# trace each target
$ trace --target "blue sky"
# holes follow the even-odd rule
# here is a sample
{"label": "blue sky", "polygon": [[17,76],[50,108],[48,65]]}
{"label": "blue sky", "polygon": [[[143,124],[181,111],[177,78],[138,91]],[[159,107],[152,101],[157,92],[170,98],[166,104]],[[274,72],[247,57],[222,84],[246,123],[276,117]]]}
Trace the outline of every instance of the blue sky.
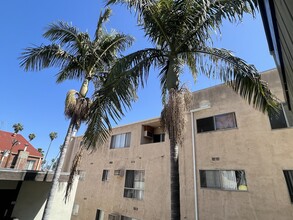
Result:
{"label": "blue sky", "polygon": [[[0,130],[12,131],[12,125],[19,122],[23,124],[24,129],[21,133],[25,138],[30,133],[36,133],[36,139],[31,143],[37,148],[41,147],[46,151],[50,141],[49,133],[53,131],[58,132],[58,137],[53,143],[47,159],[55,157],[66,133],[69,122],[63,114],[65,96],[68,90],[73,89],[79,90],[81,82],[75,81],[70,81],[60,84],[55,83],[56,69],[52,68],[37,72],[24,72],[19,66],[19,57],[25,47],[49,43],[41,37],[46,25],[56,21],[63,21],[70,22],[81,31],[87,31],[93,35],[98,17],[104,5],[103,1],[89,0],[85,1],[73,0],[55,0],[47,1],[31,0],[27,1],[11,0],[0,1],[0,25],[1,29],[0,40],[1,56],[0,54],[1,82],[0,91],[1,95],[0,122]],[[243,22],[239,24],[224,23],[221,37],[213,46],[232,50],[238,56],[244,59],[250,64],[254,64],[259,71],[275,68],[275,64],[269,52],[260,16],[259,14],[256,19],[246,16]],[[121,125],[159,116],[161,108],[160,86],[156,70],[152,70],[148,83],[144,89],[138,91],[139,100],[133,104],[132,108],[118,124]],[[107,24],[108,31],[112,28],[135,37],[135,42],[128,52],[150,46],[142,31],[136,25],[136,19],[123,6],[114,6],[111,19]],[[218,83],[200,76],[195,84],[188,72],[182,78],[193,91],[212,86]],[[84,127],[77,134],[82,135]]]}

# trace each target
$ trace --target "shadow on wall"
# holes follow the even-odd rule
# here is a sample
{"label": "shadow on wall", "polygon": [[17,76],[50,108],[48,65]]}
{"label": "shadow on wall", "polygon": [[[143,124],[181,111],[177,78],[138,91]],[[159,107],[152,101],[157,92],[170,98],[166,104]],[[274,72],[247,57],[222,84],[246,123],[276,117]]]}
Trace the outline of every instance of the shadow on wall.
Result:
{"label": "shadow on wall", "polygon": [[[47,198],[52,183],[46,182],[28,181],[24,181],[21,188],[19,193],[17,199],[12,215],[14,217],[17,219],[33,219],[37,220],[42,218],[43,207]],[[26,177],[29,179],[32,177]]]}

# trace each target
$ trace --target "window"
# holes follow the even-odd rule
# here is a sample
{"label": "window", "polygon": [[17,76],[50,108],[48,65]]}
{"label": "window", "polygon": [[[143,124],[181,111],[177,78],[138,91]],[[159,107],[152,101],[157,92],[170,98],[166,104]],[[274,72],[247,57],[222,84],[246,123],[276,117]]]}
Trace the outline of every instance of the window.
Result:
{"label": "window", "polygon": [[273,129],[277,129],[291,127],[293,126],[293,112],[289,111],[288,106],[286,103],[282,103],[281,106],[280,112],[278,114],[276,113],[270,113],[268,114],[272,130]]}
{"label": "window", "polygon": [[134,218],[123,216],[121,216],[121,220],[139,220]]}
{"label": "window", "polygon": [[209,131],[220,130],[224,129],[235,128],[237,127],[235,114],[234,112],[232,113],[228,113],[214,116],[200,119],[197,120],[197,132],[200,133]]}
{"label": "window", "polygon": [[103,170],[102,179],[102,181],[108,181],[109,179],[109,170]]}
{"label": "window", "polygon": [[130,147],[130,143],[131,133],[129,132],[130,133],[126,133],[114,135],[111,138],[111,140],[110,149],[121,148],[126,148]]}
{"label": "window", "polygon": [[161,134],[154,134],[153,137],[153,141],[154,143],[163,142],[165,141],[165,134],[163,133]]}
{"label": "window", "polygon": [[35,161],[36,160],[27,160],[27,162],[25,166],[25,170],[33,170],[34,169]]}
{"label": "window", "polygon": [[108,220],[119,220],[120,219],[118,214],[115,214],[113,213],[108,215]]}
{"label": "window", "polygon": [[210,188],[226,190],[234,190],[247,191],[247,185],[246,181],[245,172],[244,170],[200,170],[200,183],[202,188]]}
{"label": "window", "polygon": [[144,178],[145,172],[143,171],[131,170],[127,170],[126,173],[125,183],[124,192],[124,197],[129,198],[134,198],[140,200],[142,200],[144,196]]}
{"label": "window", "polygon": [[104,220],[104,211],[103,211],[99,209],[97,209],[96,214],[96,216],[95,220]]}
{"label": "window", "polygon": [[291,199],[291,203],[293,203],[293,170],[284,170],[283,172],[284,174],[288,189],[290,198]]}

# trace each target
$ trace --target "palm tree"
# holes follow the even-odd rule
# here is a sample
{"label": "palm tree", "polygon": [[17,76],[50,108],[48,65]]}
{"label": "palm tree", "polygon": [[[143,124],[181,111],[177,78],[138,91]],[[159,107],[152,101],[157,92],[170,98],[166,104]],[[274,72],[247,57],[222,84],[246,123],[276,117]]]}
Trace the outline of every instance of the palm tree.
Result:
{"label": "palm tree", "polygon": [[49,134],[50,140],[50,141],[46,154],[43,162],[45,166],[47,156],[50,149],[52,143],[54,139],[56,139],[58,134],[56,133],[58,132],[52,132]]}
{"label": "palm tree", "polygon": [[[70,120],[68,129],[56,167],[54,175],[52,187],[48,198],[43,216],[43,219],[49,219],[49,215],[52,210],[52,204],[53,198],[58,186],[58,182],[68,145],[74,129],[78,130],[82,122],[86,122],[90,125],[87,129],[89,136],[84,142],[87,149],[93,149],[106,141],[109,136],[111,127],[110,118],[117,120],[123,115],[123,107],[129,107],[133,97],[135,89],[132,80],[126,77],[118,78],[114,76],[108,77],[108,69],[117,58],[118,54],[130,46],[133,40],[130,36],[114,32],[108,33],[103,27],[104,22],[108,19],[111,13],[111,9],[106,9],[100,16],[97,23],[97,27],[92,40],[87,32],[81,32],[76,28],[64,22],[58,22],[50,25],[43,35],[46,38],[52,42],[50,45],[42,45],[38,47],[28,48],[22,53],[21,61],[21,65],[26,71],[31,70],[39,70],[49,67],[57,67],[61,70],[57,75],[57,82],[59,83],[69,79],[75,79],[82,80],[83,82],[79,91],[72,90],[67,93],[65,107],[65,114]],[[86,97],[90,81],[94,83],[95,89],[99,95],[94,97],[99,106],[91,106],[91,99]],[[115,84],[119,83],[118,87],[110,88],[112,84],[109,79],[116,81]],[[93,112],[97,114],[92,117]],[[95,144],[98,139],[99,141]],[[93,131],[88,130],[93,129]]]}
{"label": "palm tree", "polygon": [[[12,149],[17,145],[21,143],[15,138],[14,138],[12,139],[11,144],[11,145],[7,159],[4,167],[6,168],[7,167],[10,160],[12,153]],[[24,129],[22,124],[18,123],[17,123],[12,126],[14,130],[14,132],[13,137],[17,137],[16,136],[17,134]]]}
{"label": "palm tree", "polygon": [[179,169],[178,158],[178,146],[182,145],[184,132],[186,111],[188,110],[188,100],[190,96],[187,89],[182,84],[179,77],[183,72],[184,66],[187,66],[196,80],[198,73],[204,74],[210,78],[217,78],[223,81],[242,97],[252,103],[254,107],[264,112],[276,108],[277,103],[275,98],[271,93],[266,84],[261,78],[255,67],[247,64],[244,60],[234,56],[230,51],[213,47],[212,33],[219,32],[223,21],[225,19],[231,22],[236,22],[242,19],[245,13],[249,13],[255,15],[257,8],[257,0],[220,0],[222,1],[212,0],[108,0],[108,4],[113,4],[118,3],[126,5],[129,9],[134,10],[138,16],[138,25],[145,31],[145,35],[155,47],[140,50],[132,53],[120,59],[111,71],[121,73],[129,73],[142,79],[147,78],[151,66],[159,69],[159,75],[161,80],[161,84],[163,101],[163,108],[161,116],[162,123],[165,127],[170,139],[171,213],[171,219],[180,219]]}
{"label": "palm tree", "polygon": [[24,129],[22,124],[18,123],[17,123],[13,125],[14,133],[16,134],[23,130]]}
{"label": "palm tree", "polygon": [[31,135],[30,133],[28,137],[30,142],[37,136],[33,133],[31,133]]}

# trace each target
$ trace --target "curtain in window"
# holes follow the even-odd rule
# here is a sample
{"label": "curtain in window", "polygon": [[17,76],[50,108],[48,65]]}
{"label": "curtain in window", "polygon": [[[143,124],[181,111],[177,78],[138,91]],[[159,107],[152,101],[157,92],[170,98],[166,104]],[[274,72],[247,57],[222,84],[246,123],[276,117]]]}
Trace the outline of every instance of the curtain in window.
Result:
{"label": "curtain in window", "polygon": [[112,149],[116,148],[120,148],[129,147],[130,145],[130,141],[131,133],[123,133],[125,134],[120,134],[112,136],[111,141],[111,143],[110,148]]}
{"label": "curtain in window", "polygon": [[235,114],[233,113],[226,113],[228,114],[219,115],[215,116],[216,128],[218,130],[220,129],[235,128],[236,126]]}
{"label": "curtain in window", "polygon": [[221,171],[222,188],[224,189],[233,190],[237,190],[237,183],[236,178],[235,171]]}
{"label": "curtain in window", "polygon": [[125,142],[124,147],[130,147],[130,143],[131,133],[126,133],[125,136],[125,140],[124,144]]}
{"label": "curtain in window", "polygon": [[136,171],[134,174],[134,182],[135,194],[135,198],[139,199],[143,199],[144,193],[144,171]]}

